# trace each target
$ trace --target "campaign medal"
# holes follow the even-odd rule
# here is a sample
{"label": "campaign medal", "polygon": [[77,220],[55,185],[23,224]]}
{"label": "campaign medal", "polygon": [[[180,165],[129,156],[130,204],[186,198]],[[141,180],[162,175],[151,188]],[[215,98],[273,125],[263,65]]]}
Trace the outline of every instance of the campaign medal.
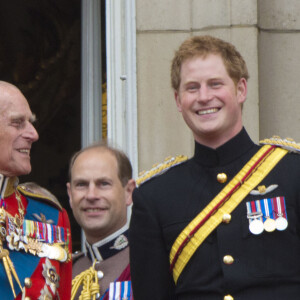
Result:
{"label": "campaign medal", "polygon": [[247,211],[247,217],[249,220],[249,229],[251,233],[257,235],[261,234],[264,230],[264,226],[262,220],[262,213],[260,208],[259,201],[252,201],[246,203]]}
{"label": "campaign medal", "polygon": [[285,202],[285,198],[283,197],[275,197],[277,198],[273,198],[273,202],[276,218],[276,229],[280,231],[282,231],[286,229],[288,225],[286,210]]}
{"label": "campaign medal", "polygon": [[250,221],[249,228],[251,233],[257,235],[261,234],[264,230],[264,226],[262,221],[258,219],[253,219],[255,220]]}
{"label": "campaign medal", "polygon": [[274,215],[271,198],[267,198],[267,199],[260,200],[261,205],[262,209],[263,216],[264,222],[264,227],[265,231],[269,232],[273,232],[276,228],[276,223],[274,219]]}

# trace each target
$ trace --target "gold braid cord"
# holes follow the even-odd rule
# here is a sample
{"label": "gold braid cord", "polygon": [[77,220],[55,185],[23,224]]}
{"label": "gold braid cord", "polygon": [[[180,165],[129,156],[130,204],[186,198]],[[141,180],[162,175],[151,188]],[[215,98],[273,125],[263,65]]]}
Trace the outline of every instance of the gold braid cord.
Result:
{"label": "gold braid cord", "polygon": [[137,185],[138,186],[154,177],[164,173],[165,172],[172,167],[177,165],[187,160],[189,158],[188,157],[183,155],[179,155],[175,157],[167,157],[162,163],[153,165],[151,169],[148,171],[143,171],[139,173],[139,177],[135,180]]}
{"label": "gold braid cord", "polygon": [[292,138],[288,138],[282,139],[278,136],[274,136],[271,138],[262,140],[259,142],[260,144],[269,145],[275,145],[292,152],[300,152],[300,144],[295,142]]}
{"label": "gold braid cord", "polygon": [[71,300],[75,298],[77,292],[81,285],[83,286],[82,291],[79,297],[79,300],[95,300],[100,297],[100,286],[98,280],[98,276],[97,272],[94,267],[96,262],[95,263],[94,261],[93,266],[79,274],[72,280],[72,285]]}

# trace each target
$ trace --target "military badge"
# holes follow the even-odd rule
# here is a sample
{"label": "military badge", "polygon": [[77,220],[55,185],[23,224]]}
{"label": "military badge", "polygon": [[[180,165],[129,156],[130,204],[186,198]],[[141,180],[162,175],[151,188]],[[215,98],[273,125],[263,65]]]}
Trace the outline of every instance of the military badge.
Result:
{"label": "military badge", "polygon": [[124,248],[129,244],[127,243],[129,243],[127,238],[126,236],[122,234],[123,235],[121,235],[117,238],[116,239],[113,246],[109,248],[112,249],[120,250]]}
{"label": "military badge", "polygon": [[44,276],[46,283],[50,288],[53,294],[55,295],[57,290],[59,286],[59,276],[56,270],[55,265],[54,267],[48,258],[46,258],[44,265],[43,263],[43,268],[42,275]]}

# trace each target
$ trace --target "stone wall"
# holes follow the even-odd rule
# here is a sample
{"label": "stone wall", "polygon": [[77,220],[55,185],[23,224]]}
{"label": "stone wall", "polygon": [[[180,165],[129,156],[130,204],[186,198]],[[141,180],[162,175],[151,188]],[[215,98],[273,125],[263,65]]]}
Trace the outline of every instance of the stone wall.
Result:
{"label": "stone wall", "polygon": [[139,169],[149,169],[153,163],[160,162],[167,156],[181,154],[192,155],[194,146],[192,135],[177,111],[170,83],[170,65],[174,52],[185,39],[194,35],[210,34],[228,41],[234,44],[246,60],[250,75],[248,83],[248,96],[243,110],[244,124],[254,141],[258,142],[260,138],[268,137],[275,134],[284,137],[291,136],[300,142],[300,135],[297,125],[300,101],[297,89],[300,59],[300,41],[299,37],[300,19],[300,2],[296,0],[285,1],[281,0],[193,0],[154,0],[150,1],[136,0],[137,48],[137,68]]}

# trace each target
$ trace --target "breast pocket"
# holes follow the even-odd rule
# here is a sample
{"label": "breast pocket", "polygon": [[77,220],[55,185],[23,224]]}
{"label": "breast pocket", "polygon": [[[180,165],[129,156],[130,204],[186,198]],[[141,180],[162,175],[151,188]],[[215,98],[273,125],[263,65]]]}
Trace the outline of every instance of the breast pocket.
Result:
{"label": "breast pocket", "polygon": [[243,255],[247,269],[251,275],[258,277],[271,277],[275,276],[280,277],[290,276],[296,274],[300,274],[300,259],[298,259],[300,254],[300,242],[297,230],[297,226],[298,220],[295,212],[295,208],[287,206],[286,209],[288,221],[288,225],[286,229],[282,231],[276,230],[269,232],[265,230],[260,234],[256,235],[250,232],[249,225],[249,221],[245,216],[242,220],[243,236],[244,243],[243,244]]}

